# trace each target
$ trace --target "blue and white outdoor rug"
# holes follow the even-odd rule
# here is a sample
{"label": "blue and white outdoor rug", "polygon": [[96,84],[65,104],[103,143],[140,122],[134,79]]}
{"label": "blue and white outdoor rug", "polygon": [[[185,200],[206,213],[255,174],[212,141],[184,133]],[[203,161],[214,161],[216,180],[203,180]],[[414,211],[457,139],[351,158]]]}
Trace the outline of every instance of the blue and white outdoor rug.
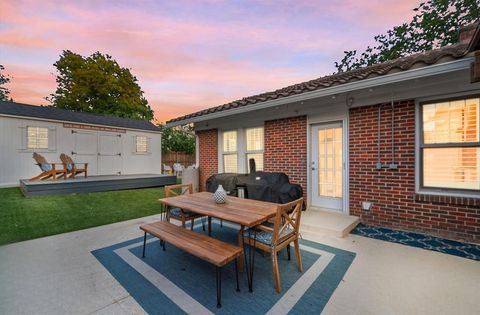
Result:
{"label": "blue and white outdoor rug", "polygon": [[[157,238],[149,238],[147,242],[146,257],[142,259],[143,236],[129,241],[93,251],[92,253],[143,308],[149,314],[183,314],[187,313],[202,314],[287,314],[319,314],[323,309],[341,281],[355,257],[354,253],[305,240],[301,240],[301,251],[304,273],[298,272],[293,249],[291,261],[288,261],[286,251],[282,251],[279,256],[279,265],[281,277],[282,292],[278,295],[274,289],[271,260],[268,254],[256,253],[253,283],[253,293],[248,292],[246,272],[240,273],[240,293],[235,290],[235,275],[233,262],[223,268],[222,279],[222,308],[216,308],[216,287],[214,266],[178,249],[167,243],[164,253]],[[220,226],[214,223],[212,235],[216,238],[235,244],[237,243],[237,229],[229,225]],[[200,227],[197,231],[202,232]]]}
{"label": "blue and white outdoor rug", "polygon": [[354,234],[376,239],[392,242],[424,249],[436,251],[443,253],[462,257],[475,260],[480,260],[480,245],[466,243],[440,238],[418,233],[407,232],[359,224],[352,232]]}

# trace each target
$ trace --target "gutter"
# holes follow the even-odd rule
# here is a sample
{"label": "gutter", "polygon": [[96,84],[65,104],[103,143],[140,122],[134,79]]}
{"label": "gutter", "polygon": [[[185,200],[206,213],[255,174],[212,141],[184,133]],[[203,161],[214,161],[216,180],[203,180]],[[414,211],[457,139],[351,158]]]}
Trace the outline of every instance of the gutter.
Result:
{"label": "gutter", "polygon": [[237,108],[225,110],[208,114],[177,121],[166,124],[166,127],[172,127],[214,119],[252,111],[269,108],[281,105],[322,97],[359,90],[371,88],[383,85],[391,84],[414,79],[432,76],[465,69],[470,69],[470,64],[474,59],[471,55],[463,58],[456,60],[439,64],[432,65],[400,72],[343,84],[290,96],[264,102],[252,104]]}

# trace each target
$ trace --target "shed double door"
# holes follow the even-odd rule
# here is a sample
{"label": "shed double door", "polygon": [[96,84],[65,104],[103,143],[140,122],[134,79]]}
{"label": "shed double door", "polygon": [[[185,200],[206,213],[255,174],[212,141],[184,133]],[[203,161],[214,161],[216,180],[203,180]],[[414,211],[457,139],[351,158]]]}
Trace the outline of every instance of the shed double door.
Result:
{"label": "shed double door", "polygon": [[114,175],[121,174],[122,164],[122,159],[121,155],[122,147],[122,134],[111,134],[83,131],[74,131],[75,145],[75,150],[72,152],[73,158],[77,163],[88,163],[89,174],[94,175]]}

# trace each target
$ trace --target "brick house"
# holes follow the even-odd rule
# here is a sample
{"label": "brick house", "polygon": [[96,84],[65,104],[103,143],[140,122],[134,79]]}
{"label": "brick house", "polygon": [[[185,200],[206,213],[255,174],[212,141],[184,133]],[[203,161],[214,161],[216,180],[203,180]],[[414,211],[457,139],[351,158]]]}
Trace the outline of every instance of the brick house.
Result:
{"label": "brick house", "polygon": [[459,43],[438,49],[359,69],[323,77],[266,93],[253,96],[170,120],[167,126],[193,123],[197,134],[197,159],[200,169],[200,186],[204,190],[206,179],[213,174],[225,172],[247,173],[247,160],[254,157],[258,169],[285,172],[293,182],[302,185],[309,207],[358,216],[363,223],[425,233],[450,238],[480,243],[480,25],[476,23],[460,30]]}

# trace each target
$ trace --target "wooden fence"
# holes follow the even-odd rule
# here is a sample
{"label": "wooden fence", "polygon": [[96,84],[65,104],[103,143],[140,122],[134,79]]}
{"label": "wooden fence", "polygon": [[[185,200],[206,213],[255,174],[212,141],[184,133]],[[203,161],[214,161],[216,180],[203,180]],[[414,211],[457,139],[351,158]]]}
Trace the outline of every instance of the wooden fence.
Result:
{"label": "wooden fence", "polygon": [[195,159],[195,154],[190,154],[182,152],[173,152],[169,151],[171,152],[162,153],[162,163],[171,167],[173,167],[174,162],[175,163],[179,163],[183,165],[185,167],[195,164],[196,160]]}

